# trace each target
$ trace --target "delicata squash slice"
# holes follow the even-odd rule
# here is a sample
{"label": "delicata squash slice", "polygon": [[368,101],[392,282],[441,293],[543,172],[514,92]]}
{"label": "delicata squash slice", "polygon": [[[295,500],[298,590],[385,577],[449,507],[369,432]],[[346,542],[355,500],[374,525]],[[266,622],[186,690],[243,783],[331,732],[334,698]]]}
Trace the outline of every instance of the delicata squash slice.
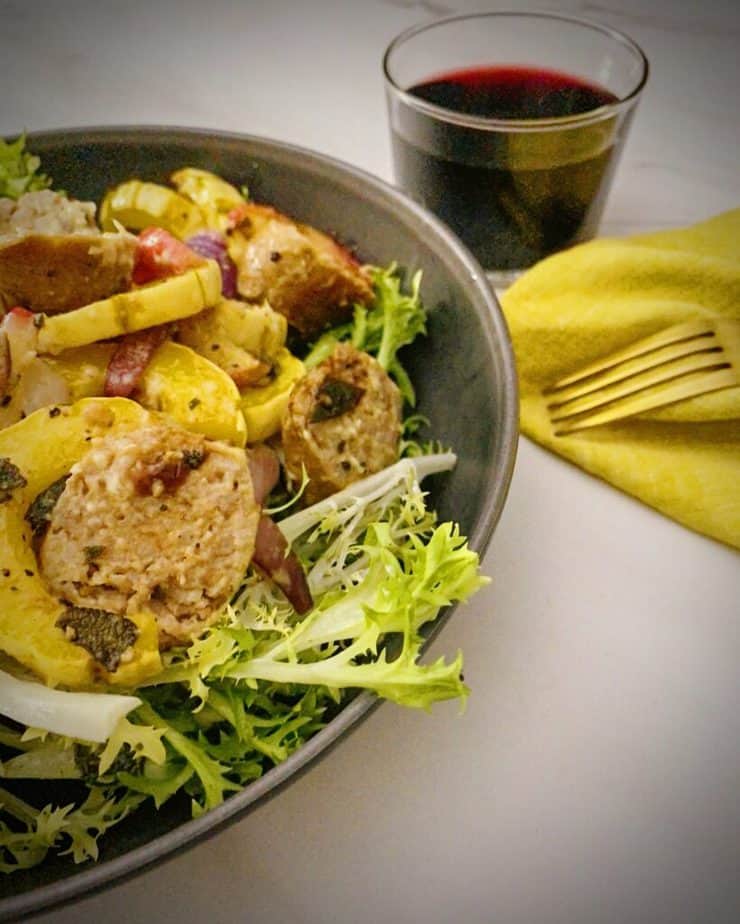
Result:
{"label": "delicata squash slice", "polygon": [[38,336],[38,353],[57,355],[64,350],[82,346],[191,316],[217,303],[221,296],[221,274],[217,262],[206,259],[202,266],[197,266],[179,275],[145,285],[100,301],[94,302],[72,311],[46,318]]}
{"label": "delicata squash slice", "polygon": [[118,185],[107,193],[100,207],[100,224],[105,231],[114,231],[118,222],[130,230],[139,231],[151,226],[163,228],[183,240],[205,228],[224,230],[230,225],[229,212],[245,203],[245,197],[232,185],[209,171],[196,168],[184,168],[171,175],[174,190],[161,184],[133,179]]}
{"label": "delicata squash slice", "polygon": [[130,230],[139,231],[151,226],[164,228],[180,238],[185,238],[206,226],[206,216],[197,204],[168,187],[158,184],[134,179],[123,183],[108,192],[102,202],[99,215],[102,228],[107,231],[112,231],[118,222]]}
{"label": "delicata squash slice", "polygon": [[[245,446],[247,431],[239,391],[229,375],[207,359],[185,345],[167,339],[156,351],[147,365],[136,393],[136,401],[147,409],[162,413],[190,431],[200,433],[210,439],[222,440],[240,447]],[[96,343],[73,349],[45,359],[46,363],[66,381],[72,401],[98,396],[102,396],[107,367],[115,348],[112,343]]]}
{"label": "delicata squash slice", "polygon": [[249,443],[263,442],[279,432],[293,386],[305,375],[305,369],[301,360],[291,354],[285,347],[278,352],[276,359],[277,376],[270,383],[263,386],[246,388],[241,391],[241,410],[246,421]]}
{"label": "delicata squash slice", "polygon": [[[134,688],[161,669],[155,614],[144,611],[129,616],[122,638],[122,654],[112,671],[80,644],[76,644],[65,625],[70,609],[48,592],[40,575],[27,513],[34,500],[60,480],[85,453],[92,438],[110,433],[137,429],[151,424],[157,418],[135,402],[119,398],[85,399],[67,407],[39,409],[24,420],[0,432],[0,649],[51,686],[63,686],[73,690],[92,688],[101,684],[123,688]],[[81,611],[88,617],[97,611]]]}
{"label": "delicata squash slice", "polygon": [[201,433],[210,439],[223,440],[240,447],[245,445],[247,438],[247,428],[240,404],[240,394],[232,379],[220,368],[188,347],[172,341],[166,341],[158,349],[144,372],[136,398],[144,407],[160,412],[173,419],[190,431]]}

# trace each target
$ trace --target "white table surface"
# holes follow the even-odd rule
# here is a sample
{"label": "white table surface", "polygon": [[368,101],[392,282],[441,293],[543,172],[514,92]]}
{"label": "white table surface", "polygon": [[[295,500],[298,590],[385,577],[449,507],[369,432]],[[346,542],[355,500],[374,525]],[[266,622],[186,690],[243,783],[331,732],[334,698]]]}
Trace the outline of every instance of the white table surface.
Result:
{"label": "white table surface", "polygon": [[[296,924],[395,922],[529,924],[653,922],[727,922],[740,920],[740,604],[740,558],[727,548],[691,533],[522,439],[508,502],[483,566],[494,583],[456,613],[434,646],[436,654],[463,648],[472,695],[464,716],[453,703],[436,706],[430,715],[386,704],[301,779],[225,832],[125,884],[38,918],[42,923],[77,924],[80,920]],[[264,2],[122,0],[114,3],[0,0],[0,133],[81,125],[139,123],[177,124],[262,134],[322,151],[391,179],[380,60],[386,42],[401,28],[443,13],[497,6],[462,2],[279,0]],[[607,208],[604,231],[617,233],[689,223],[740,203],[738,111],[740,4],[681,0],[563,0],[540,5],[578,12],[622,28],[643,45],[653,69]]]}

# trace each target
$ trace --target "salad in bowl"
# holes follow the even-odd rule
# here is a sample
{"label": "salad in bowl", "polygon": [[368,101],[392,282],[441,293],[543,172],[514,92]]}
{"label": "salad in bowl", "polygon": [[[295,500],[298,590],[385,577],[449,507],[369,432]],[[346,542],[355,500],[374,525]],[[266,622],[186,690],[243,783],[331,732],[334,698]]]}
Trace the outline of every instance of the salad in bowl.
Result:
{"label": "salad in bowl", "polygon": [[[99,203],[80,201],[56,188],[20,138],[0,151],[0,784],[0,871],[11,874],[62,853],[77,862],[97,859],[99,837],[142,806],[186,798],[194,817],[207,812],[287,759],[320,731],[358,689],[413,708],[467,695],[460,657],[420,663],[426,631],[444,607],[467,598],[485,583],[477,557],[453,522],[439,522],[420,485],[425,477],[453,469],[455,452],[419,435],[424,424],[401,352],[427,329],[418,273],[408,278],[396,265],[370,266],[325,230],[301,222],[212,171],[182,163],[163,184],[134,176],[112,186]],[[53,783],[54,799],[27,800],[14,784],[31,780]]]}

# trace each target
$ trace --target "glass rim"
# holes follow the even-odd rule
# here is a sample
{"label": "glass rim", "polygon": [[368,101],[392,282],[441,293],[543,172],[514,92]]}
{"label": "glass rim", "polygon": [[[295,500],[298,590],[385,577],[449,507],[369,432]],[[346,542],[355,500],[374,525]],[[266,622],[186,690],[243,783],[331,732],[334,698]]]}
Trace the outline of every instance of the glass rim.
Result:
{"label": "glass rim", "polygon": [[[386,48],[382,60],[382,70],[387,88],[412,108],[441,120],[462,126],[492,131],[496,130],[527,132],[577,127],[603,121],[634,105],[645,86],[649,75],[649,61],[643,50],[632,38],[615,28],[580,17],[540,10],[519,11],[515,10],[502,10],[485,12],[454,14],[409,27],[394,37]],[[525,19],[549,19],[583,27],[600,33],[633,52],[642,66],[640,76],[635,86],[626,96],[583,113],[572,115],[534,119],[498,118],[466,114],[429,102],[411,94],[397,83],[391,74],[390,59],[394,52],[409,40],[422,33],[441,26],[468,20],[501,18],[502,17]]]}

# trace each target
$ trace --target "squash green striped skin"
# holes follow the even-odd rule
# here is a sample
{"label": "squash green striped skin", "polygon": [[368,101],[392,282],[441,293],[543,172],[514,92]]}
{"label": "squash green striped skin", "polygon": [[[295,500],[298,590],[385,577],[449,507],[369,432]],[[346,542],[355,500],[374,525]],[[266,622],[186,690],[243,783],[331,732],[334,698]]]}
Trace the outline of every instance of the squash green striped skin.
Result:
{"label": "squash green striped skin", "polygon": [[221,274],[217,262],[207,259],[202,265],[186,271],[180,275],[146,285],[84,306],[76,310],[46,318],[39,332],[37,347],[39,353],[56,355],[65,350],[82,346],[188,317],[216,304],[221,299]]}
{"label": "squash green striped skin", "polygon": [[99,216],[101,227],[105,230],[114,230],[117,221],[130,231],[139,231],[152,226],[161,227],[182,240],[206,226],[207,219],[202,209],[189,198],[163,185],[139,180],[132,180],[117,186],[106,194],[100,206]]}

